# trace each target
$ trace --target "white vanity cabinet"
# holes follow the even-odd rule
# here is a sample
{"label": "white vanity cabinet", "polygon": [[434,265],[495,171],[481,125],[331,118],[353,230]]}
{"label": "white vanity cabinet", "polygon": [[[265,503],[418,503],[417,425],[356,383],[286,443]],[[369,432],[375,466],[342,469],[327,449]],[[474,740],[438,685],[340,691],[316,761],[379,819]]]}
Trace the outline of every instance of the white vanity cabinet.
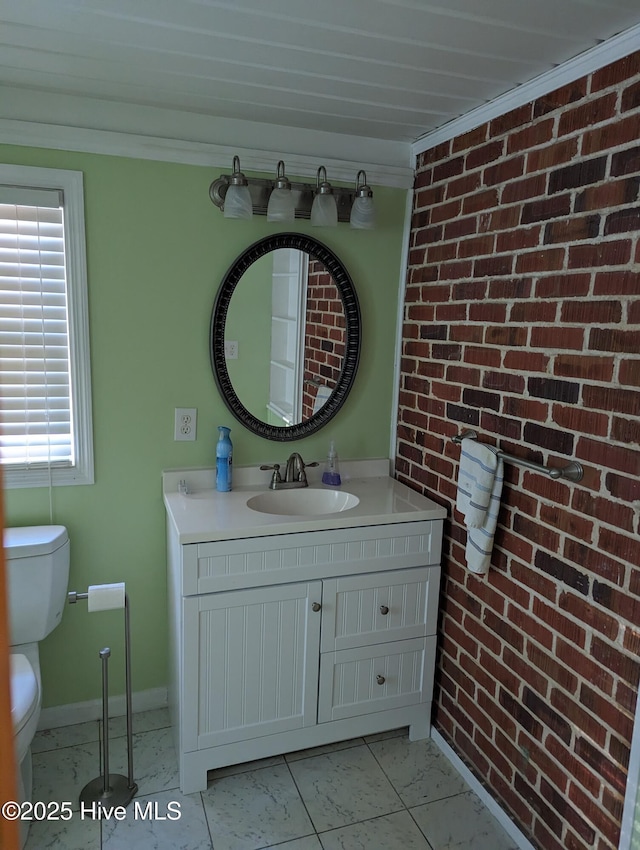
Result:
{"label": "white vanity cabinet", "polygon": [[406,726],[414,740],[429,735],[435,654],[443,519],[427,520],[187,543],[183,541],[170,513],[167,524],[171,671],[169,700],[179,760],[181,791],[188,794],[205,788],[209,769]]}

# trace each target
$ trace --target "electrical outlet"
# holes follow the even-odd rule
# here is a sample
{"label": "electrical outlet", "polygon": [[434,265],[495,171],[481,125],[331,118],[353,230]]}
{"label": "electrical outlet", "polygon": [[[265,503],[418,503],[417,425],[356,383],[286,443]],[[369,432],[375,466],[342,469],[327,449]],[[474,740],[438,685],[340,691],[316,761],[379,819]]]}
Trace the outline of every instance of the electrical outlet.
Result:
{"label": "electrical outlet", "polygon": [[174,441],[194,441],[196,438],[197,408],[175,408],[174,429]]}
{"label": "electrical outlet", "polygon": [[226,359],[238,359],[238,341],[234,340],[226,340],[224,346]]}

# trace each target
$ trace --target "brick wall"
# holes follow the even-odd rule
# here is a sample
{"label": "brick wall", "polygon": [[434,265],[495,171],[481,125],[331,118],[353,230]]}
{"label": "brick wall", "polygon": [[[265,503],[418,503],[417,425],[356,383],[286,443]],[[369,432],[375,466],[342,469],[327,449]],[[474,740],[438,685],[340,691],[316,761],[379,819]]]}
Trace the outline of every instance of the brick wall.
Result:
{"label": "brick wall", "polygon": [[[640,273],[640,52],[424,153],[418,158],[407,286],[398,421],[397,476],[447,507],[439,657],[434,723],[538,847],[548,850],[610,850],[617,847],[639,674],[640,626]],[[454,508],[459,449],[449,438],[470,425],[483,440],[528,459],[559,466],[577,458],[585,467],[584,479],[577,485],[508,463],[491,571],[484,579],[469,574],[464,565],[465,528]]]}
{"label": "brick wall", "polygon": [[322,263],[310,259],[308,274],[307,293],[307,317],[305,333],[305,354],[303,400],[303,421],[311,416],[318,384],[334,388],[340,375],[345,350],[346,334],[345,314],[340,294],[330,274]]}

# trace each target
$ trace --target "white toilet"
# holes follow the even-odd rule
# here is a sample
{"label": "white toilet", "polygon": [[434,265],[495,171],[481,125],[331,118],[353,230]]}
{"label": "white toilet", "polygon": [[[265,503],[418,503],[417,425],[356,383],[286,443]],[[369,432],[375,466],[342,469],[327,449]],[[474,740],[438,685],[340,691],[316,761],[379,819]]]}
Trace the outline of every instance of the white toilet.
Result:
{"label": "white toilet", "polygon": [[59,624],[67,597],[70,547],[67,531],[63,526],[51,525],[4,529],[4,542],[7,571],[10,629],[12,719],[16,746],[16,759],[19,766],[18,789],[21,801],[30,800],[32,791],[31,743],[37,728],[41,710],[42,694],[38,642],[42,640]]}

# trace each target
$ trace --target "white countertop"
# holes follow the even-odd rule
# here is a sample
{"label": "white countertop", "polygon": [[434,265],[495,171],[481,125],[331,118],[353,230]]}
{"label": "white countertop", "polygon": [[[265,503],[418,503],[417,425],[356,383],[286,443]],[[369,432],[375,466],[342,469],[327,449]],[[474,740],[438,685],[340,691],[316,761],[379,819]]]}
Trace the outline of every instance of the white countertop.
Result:
{"label": "white countertop", "polygon": [[[163,497],[169,520],[174,526],[181,544],[206,542],[300,532],[442,519],[447,515],[444,508],[392,478],[386,472],[388,460],[352,462],[341,465],[342,481],[341,489],[358,497],[359,503],[351,509],[335,513],[312,516],[273,515],[253,510],[246,505],[248,498],[268,491],[269,473],[252,468],[234,468],[234,482],[239,482],[231,492],[221,493],[213,489],[215,472],[211,469],[170,470],[163,473]],[[308,469],[309,489],[326,489],[319,479],[322,471]],[[186,496],[177,491],[180,479],[187,482],[189,492]]]}

